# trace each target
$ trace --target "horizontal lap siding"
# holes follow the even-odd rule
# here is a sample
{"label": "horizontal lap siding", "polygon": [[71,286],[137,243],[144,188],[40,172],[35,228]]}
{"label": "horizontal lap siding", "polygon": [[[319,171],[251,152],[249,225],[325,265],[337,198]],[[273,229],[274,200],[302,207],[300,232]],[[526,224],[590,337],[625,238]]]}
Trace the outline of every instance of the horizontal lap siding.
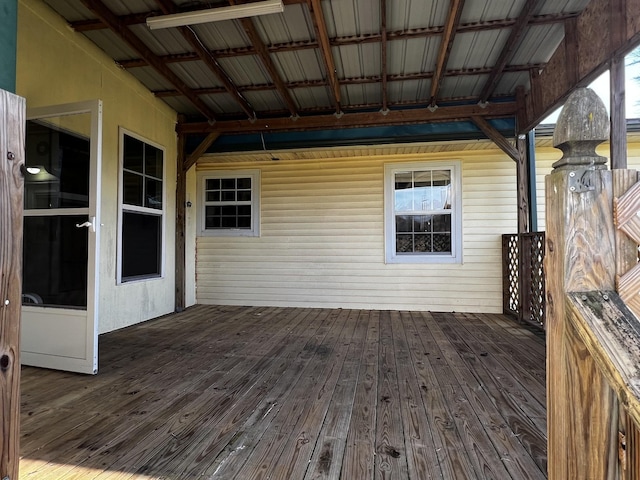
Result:
{"label": "horizontal lap siding", "polygon": [[[500,236],[516,229],[515,163],[498,151],[481,151],[396,157],[339,158],[255,163],[223,163],[218,168],[224,170],[257,168],[261,170],[261,238],[230,238],[198,237],[197,242],[197,303],[248,305],[294,306],[489,312],[500,312],[502,299]],[[428,160],[437,161],[462,159],[463,209],[463,265],[430,265],[384,264],[383,180],[385,163]],[[216,170],[214,166],[204,165],[198,171]]]}

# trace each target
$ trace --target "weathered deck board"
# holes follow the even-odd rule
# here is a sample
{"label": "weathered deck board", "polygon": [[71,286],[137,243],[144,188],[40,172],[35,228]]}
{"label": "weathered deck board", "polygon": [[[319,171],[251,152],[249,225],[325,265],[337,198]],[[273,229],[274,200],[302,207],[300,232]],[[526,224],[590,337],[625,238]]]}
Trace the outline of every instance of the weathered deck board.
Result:
{"label": "weathered deck board", "polygon": [[160,479],[359,479],[545,479],[546,450],[544,372],[544,340],[539,336],[500,315],[447,314],[441,313],[197,306],[182,312],[100,337],[100,374],[92,377],[25,367],[22,376],[21,478],[125,480]]}

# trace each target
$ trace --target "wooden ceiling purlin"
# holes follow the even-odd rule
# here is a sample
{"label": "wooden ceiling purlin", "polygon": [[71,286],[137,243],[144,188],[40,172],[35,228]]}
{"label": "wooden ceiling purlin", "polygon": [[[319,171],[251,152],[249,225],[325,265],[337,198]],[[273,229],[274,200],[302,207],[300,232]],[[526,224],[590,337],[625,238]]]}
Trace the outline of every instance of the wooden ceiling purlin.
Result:
{"label": "wooden ceiling purlin", "polygon": [[84,5],[95,15],[101,19],[109,28],[115,34],[119,37],[140,55],[151,66],[189,100],[196,108],[203,115],[210,121],[216,121],[215,114],[163,61],[141,40],[124,24],[120,21],[116,15],[112,12],[99,0],[81,0]]}
{"label": "wooden ceiling purlin", "polygon": [[[458,26],[458,33],[481,31],[488,31],[498,29],[512,28],[518,19],[499,19],[477,22],[465,23]],[[443,35],[444,26],[429,27],[387,32],[387,41],[437,36]],[[367,43],[376,43],[381,41],[382,35],[375,33],[363,35],[356,35],[330,38],[330,46],[346,46]],[[283,51],[287,52],[298,50],[319,48],[317,40],[280,43],[266,46],[270,53]],[[561,14],[548,14],[532,16],[528,25],[543,25],[561,23],[568,19],[577,17],[578,13],[565,13]],[[99,20],[83,20],[70,23],[71,28],[80,33],[108,28],[105,23]],[[250,47],[239,47],[214,51],[214,55],[219,58],[247,55],[255,55],[256,51]],[[118,17],[124,25],[133,25],[145,23],[147,17],[151,16],[156,12],[146,12]],[[301,0],[300,3],[308,4],[308,0]],[[285,5],[290,2],[284,1]]]}
{"label": "wooden ceiling purlin", "polygon": [[387,67],[387,31],[386,0],[380,0],[381,30],[381,86],[382,110],[385,114],[388,110],[388,101],[387,84],[388,80]]}
{"label": "wooden ceiling purlin", "polygon": [[[259,34],[252,19],[243,17],[240,21],[252,45],[267,71],[273,82],[275,88],[278,92],[289,110],[290,114],[294,117],[298,116],[298,107],[294,101],[286,85],[278,71],[265,44]],[[242,3],[236,0],[229,0],[230,5],[234,5]]]}
{"label": "wooden ceiling purlin", "polygon": [[331,47],[325,20],[321,5],[321,0],[310,0],[309,5],[311,9],[312,17],[315,31],[322,57],[325,66],[328,82],[331,88],[331,92],[336,110],[336,114],[341,114],[341,98],[340,85],[338,79]]}
{"label": "wooden ceiling purlin", "polygon": [[[226,90],[234,99],[249,118],[256,119],[256,113],[252,106],[240,92],[229,76],[220,65],[217,60],[201,41],[194,30],[187,26],[177,27],[181,34],[188,42],[197,54],[199,58],[219,80],[224,86]],[[164,14],[171,14],[178,13],[178,8],[173,2],[173,0],[155,0]]]}
{"label": "wooden ceiling purlin", "polygon": [[195,122],[178,124],[176,129],[178,133],[187,134],[202,134],[216,131],[222,134],[266,133],[338,129],[380,126],[387,126],[444,122],[469,121],[472,117],[495,118],[515,117],[517,106],[515,102],[493,102],[484,107],[475,104],[455,106],[443,106],[434,111],[423,108],[412,108],[401,110],[391,110],[385,115],[379,112],[366,112],[346,113],[340,116],[333,114],[302,116],[295,120],[283,117],[268,119],[261,119],[252,123],[246,120],[239,120],[219,121],[213,125],[206,122]]}
{"label": "wooden ceiling purlin", "polygon": [[508,62],[512,57],[521,37],[525,33],[525,28],[531,19],[534,9],[540,0],[527,0],[521,12],[512,28],[509,36],[492,70],[480,96],[480,102],[483,103],[487,102],[489,98],[494,91]]}
{"label": "wooden ceiling purlin", "polygon": [[443,75],[447,65],[451,49],[460,20],[461,15],[464,4],[464,0],[451,0],[450,8],[441,41],[439,53],[435,70],[431,83],[430,98],[430,107],[437,107],[437,96],[440,88]]}
{"label": "wooden ceiling purlin", "polygon": [[[640,0],[591,0],[585,9],[577,18],[575,31],[576,47],[568,49],[567,37],[563,40],[543,70],[539,72],[533,72],[531,80],[531,90],[526,100],[527,110],[526,123],[519,126],[519,133],[525,133],[533,128],[563,102],[577,86],[585,86],[608,68],[612,58],[623,56],[640,44],[640,24],[637,13],[640,9]],[[574,51],[578,74],[573,79],[568,76],[573,74],[567,68],[567,51]]]}
{"label": "wooden ceiling purlin", "polygon": [[[433,77],[433,72],[428,72],[422,73],[419,72],[415,73],[386,75],[387,82],[393,82],[417,80],[421,80]],[[490,68],[470,68],[472,69],[447,70],[443,76],[447,77],[486,75],[493,70]],[[358,85],[373,84],[382,82],[382,77],[377,75],[358,78],[347,78],[339,80],[341,85]],[[302,81],[286,82],[285,87],[290,90],[298,88],[310,88],[327,86],[326,80],[304,80]],[[254,84],[250,85],[237,86],[241,92],[250,92],[274,90],[277,87],[273,84]],[[527,72],[533,69],[541,69],[545,66],[539,63],[534,65],[510,65],[504,68],[504,72],[512,73],[517,72]],[[197,95],[208,95],[224,93],[226,90],[222,87],[210,87],[206,88],[192,89]],[[157,90],[151,92],[155,95],[160,98],[172,97],[181,95],[181,93],[175,90]]]}

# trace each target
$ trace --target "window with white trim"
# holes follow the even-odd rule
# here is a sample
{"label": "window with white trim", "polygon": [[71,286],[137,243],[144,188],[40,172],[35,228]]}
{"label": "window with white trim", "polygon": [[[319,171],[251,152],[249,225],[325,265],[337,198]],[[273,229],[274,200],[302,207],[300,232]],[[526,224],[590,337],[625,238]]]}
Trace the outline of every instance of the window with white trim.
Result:
{"label": "window with white trim", "polygon": [[460,162],[427,162],[385,165],[385,249],[387,263],[462,263],[462,249],[461,234],[462,228]]}
{"label": "window with white trim", "polygon": [[259,236],[259,229],[260,174],[259,170],[244,171],[210,172],[199,174],[199,230],[201,236]]}
{"label": "window with white trim", "polygon": [[117,272],[118,282],[123,282],[163,276],[164,222],[165,205],[164,158],[164,150],[142,138],[123,129],[120,129],[120,162],[119,225],[118,264]]}

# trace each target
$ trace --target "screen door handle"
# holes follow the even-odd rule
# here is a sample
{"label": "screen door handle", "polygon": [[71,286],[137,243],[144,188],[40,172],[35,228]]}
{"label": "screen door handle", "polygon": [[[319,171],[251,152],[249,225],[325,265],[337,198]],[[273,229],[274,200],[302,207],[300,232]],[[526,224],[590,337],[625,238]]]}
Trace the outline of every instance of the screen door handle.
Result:
{"label": "screen door handle", "polygon": [[82,223],[74,225],[78,228],[90,228],[92,232],[96,232],[95,225],[95,217],[88,217],[91,219]]}

